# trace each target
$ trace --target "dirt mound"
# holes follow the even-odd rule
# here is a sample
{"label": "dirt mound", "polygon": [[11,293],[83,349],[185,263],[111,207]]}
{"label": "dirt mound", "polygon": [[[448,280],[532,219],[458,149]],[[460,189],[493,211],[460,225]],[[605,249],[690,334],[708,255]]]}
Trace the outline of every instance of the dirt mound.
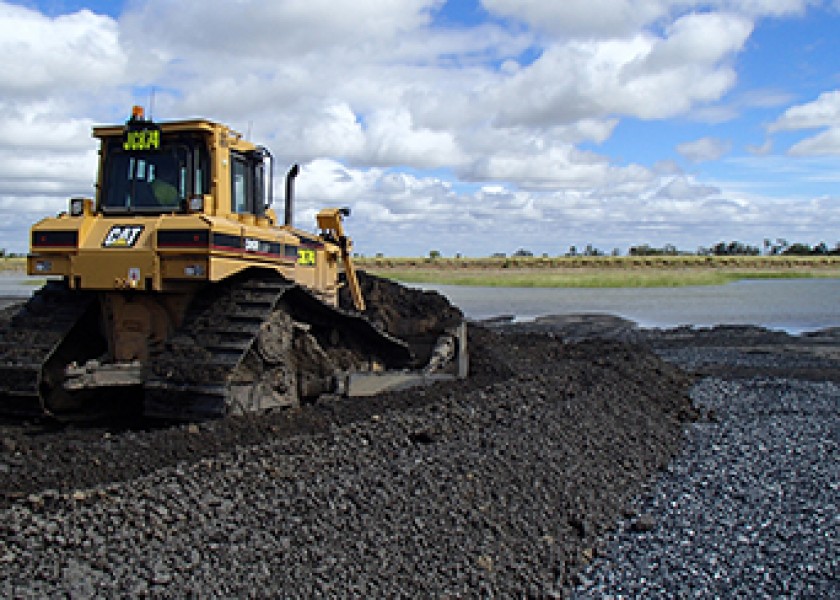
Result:
{"label": "dirt mound", "polygon": [[[367,273],[363,271],[357,271],[358,279],[366,303],[365,316],[372,322],[394,336],[408,342],[414,352],[424,363],[436,340],[444,331],[461,323],[464,319],[462,312],[439,293],[412,288]],[[341,287],[339,303],[342,308],[352,309],[353,305],[348,286]]]}

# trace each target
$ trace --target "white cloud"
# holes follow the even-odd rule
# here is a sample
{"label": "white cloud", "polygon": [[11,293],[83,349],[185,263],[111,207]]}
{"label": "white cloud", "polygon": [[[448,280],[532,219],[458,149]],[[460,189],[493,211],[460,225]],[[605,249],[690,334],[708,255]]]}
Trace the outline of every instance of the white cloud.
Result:
{"label": "white cloud", "polygon": [[799,156],[840,155],[840,89],[822,93],[815,101],[790,107],[776,120],[767,127],[770,132],[789,131],[794,131],[806,129],[824,129],[824,131],[796,143],[788,151],[790,155]]}
{"label": "white cloud", "polygon": [[789,149],[788,153],[793,156],[816,156],[827,155],[840,156],[840,126],[830,128],[814,136],[796,143]]}
{"label": "white cloud", "polygon": [[662,24],[680,13],[706,13],[724,11],[752,18],[769,16],[778,17],[793,14],[801,14],[809,4],[816,4],[815,0],[565,0],[554,2],[542,0],[482,0],[483,7],[495,15],[518,20],[533,28],[561,38],[581,38],[585,39],[625,37],[643,29]]}
{"label": "white cloud", "polygon": [[791,107],[786,110],[783,115],[769,126],[769,131],[774,132],[816,128],[840,125],[840,89],[822,93],[815,101]]}
{"label": "white cloud", "polygon": [[721,191],[718,187],[697,183],[690,178],[685,176],[678,176],[665,183],[655,194],[655,198],[665,198],[675,200],[694,200],[703,199],[719,195]]}
{"label": "white cloud", "polygon": [[702,162],[706,161],[717,160],[729,151],[730,147],[730,143],[711,137],[705,137],[694,141],[684,143],[677,145],[677,151],[687,159],[693,162]]}
{"label": "white cloud", "polygon": [[86,10],[73,14],[50,18],[27,8],[0,3],[0,53],[4,58],[4,66],[0,73],[0,89],[7,100],[13,97],[36,98],[48,94],[111,86],[125,81],[126,56],[119,44],[117,24],[110,18],[93,14]]}
{"label": "white cloud", "polygon": [[370,164],[387,165],[408,164],[423,168],[430,168],[448,166],[456,166],[464,160],[452,133],[445,131],[436,131],[426,128],[419,128],[414,125],[410,113],[404,110],[387,110],[376,112],[370,116],[367,131],[367,152],[365,157]]}
{"label": "white cloud", "polygon": [[743,46],[752,29],[750,21],[734,15],[712,14],[691,14],[678,19],[663,37],[641,33],[627,38],[602,41],[577,41],[549,46],[536,62],[513,75],[498,87],[499,124],[505,126],[519,125],[534,126],[616,115],[627,115],[647,119],[661,119],[686,112],[696,103],[717,100],[733,85],[736,75],[726,61]]}
{"label": "white cloud", "polygon": [[628,34],[666,15],[672,2],[665,0],[564,0],[560,2],[547,2],[543,0],[482,0],[483,6],[493,14],[521,20],[530,26],[560,36],[611,36]]}
{"label": "white cloud", "polygon": [[443,0],[360,0],[356,2],[336,2],[332,0],[289,0],[282,2],[266,2],[259,0],[211,0],[179,2],[176,8],[169,0],[151,0],[134,4],[122,19],[127,30],[139,38],[151,36],[182,56],[193,54],[196,50],[222,57],[239,56],[258,58],[296,59],[309,53],[329,53],[362,45],[394,40],[404,33],[413,31],[429,22],[431,10],[440,6]]}

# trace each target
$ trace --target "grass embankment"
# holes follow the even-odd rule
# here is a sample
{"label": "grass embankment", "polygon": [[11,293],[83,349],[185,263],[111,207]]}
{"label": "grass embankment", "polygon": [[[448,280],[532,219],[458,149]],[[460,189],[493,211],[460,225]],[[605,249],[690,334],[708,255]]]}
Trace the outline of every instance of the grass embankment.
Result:
{"label": "grass embankment", "polygon": [[0,272],[25,272],[26,268],[26,259],[23,257],[16,257],[12,258],[8,257],[0,257]]}
{"label": "grass embankment", "polygon": [[595,257],[450,259],[394,258],[356,259],[357,266],[377,275],[404,282],[493,287],[575,287],[598,288],[633,287],[672,287],[698,285],[718,285],[744,279],[762,279],[832,277],[840,278],[840,257],[726,257],[678,256],[674,257]]}

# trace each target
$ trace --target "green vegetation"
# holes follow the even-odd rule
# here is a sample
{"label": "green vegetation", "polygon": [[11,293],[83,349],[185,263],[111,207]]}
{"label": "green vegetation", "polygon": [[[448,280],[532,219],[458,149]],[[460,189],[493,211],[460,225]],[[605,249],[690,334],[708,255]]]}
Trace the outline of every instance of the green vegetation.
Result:
{"label": "green vegetation", "polygon": [[26,268],[26,259],[23,257],[10,257],[4,256],[0,258],[0,272],[25,272]]}
{"label": "green vegetation", "polygon": [[436,260],[403,258],[399,259],[357,259],[357,266],[377,275],[404,282],[491,287],[575,287],[598,288],[633,287],[670,287],[700,285],[718,285],[744,279],[840,277],[840,257],[672,256],[640,257],[591,256],[579,257],[542,258],[525,257],[517,258],[457,259],[436,258]]}

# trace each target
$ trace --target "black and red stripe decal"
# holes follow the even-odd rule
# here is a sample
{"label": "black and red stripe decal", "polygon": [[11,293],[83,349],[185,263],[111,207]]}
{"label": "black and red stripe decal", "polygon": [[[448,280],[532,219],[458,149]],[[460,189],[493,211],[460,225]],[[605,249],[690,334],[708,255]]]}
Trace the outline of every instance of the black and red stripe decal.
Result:
{"label": "black and red stripe decal", "polygon": [[31,246],[34,248],[43,247],[52,248],[76,248],[78,245],[78,231],[32,231]]}

